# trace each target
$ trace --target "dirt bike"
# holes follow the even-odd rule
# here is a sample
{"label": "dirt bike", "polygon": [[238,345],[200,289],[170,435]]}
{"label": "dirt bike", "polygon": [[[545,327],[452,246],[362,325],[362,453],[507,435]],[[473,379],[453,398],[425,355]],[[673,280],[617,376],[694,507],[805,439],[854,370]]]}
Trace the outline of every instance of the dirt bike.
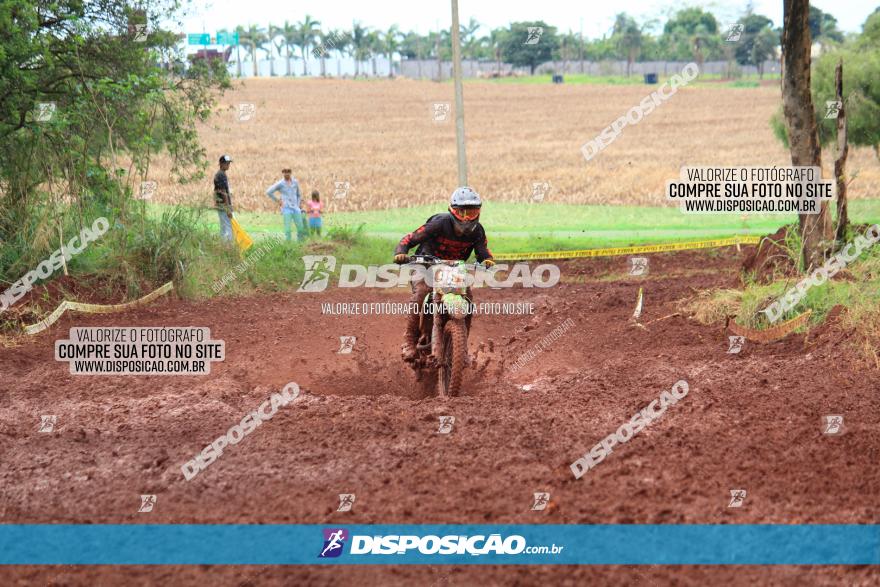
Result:
{"label": "dirt bike", "polygon": [[468,264],[462,261],[443,260],[431,255],[417,255],[408,258],[408,262],[426,267],[433,276],[433,286],[422,302],[419,326],[420,333],[416,348],[417,356],[410,363],[423,390],[427,392],[437,391],[441,396],[456,396],[460,393],[465,369],[470,363],[467,344],[472,316],[472,303],[467,284],[469,269],[484,267],[478,263]]}

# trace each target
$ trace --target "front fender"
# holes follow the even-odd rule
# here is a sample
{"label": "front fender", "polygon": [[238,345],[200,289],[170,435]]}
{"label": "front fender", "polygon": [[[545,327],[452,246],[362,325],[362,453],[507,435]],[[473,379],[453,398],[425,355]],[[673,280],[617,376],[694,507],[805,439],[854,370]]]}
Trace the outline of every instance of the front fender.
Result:
{"label": "front fender", "polygon": [[464,295],[451,293],[447,293],[443,297],[442,301],[445,313],[447,313],[451,318],[460,319],[464,318],[471,313],[471,305],[469,300]]}

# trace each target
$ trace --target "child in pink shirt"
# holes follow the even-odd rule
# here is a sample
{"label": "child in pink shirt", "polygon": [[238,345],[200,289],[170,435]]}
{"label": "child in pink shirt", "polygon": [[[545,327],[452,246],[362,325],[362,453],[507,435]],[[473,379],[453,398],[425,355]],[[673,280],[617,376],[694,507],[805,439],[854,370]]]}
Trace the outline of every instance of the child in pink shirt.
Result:
{"label": "child in pink shirt", "polygon": [[322,221],[321,214],[323,207],[318,190],[313,190],[311,194],[311,201],[308,202],[309,227],[313,235],[321,236]]}

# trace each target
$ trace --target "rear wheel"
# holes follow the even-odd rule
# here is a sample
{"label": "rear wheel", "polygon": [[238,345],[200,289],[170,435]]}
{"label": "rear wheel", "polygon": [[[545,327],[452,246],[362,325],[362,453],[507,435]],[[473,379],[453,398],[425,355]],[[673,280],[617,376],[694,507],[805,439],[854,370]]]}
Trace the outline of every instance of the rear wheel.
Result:
{"label": "rear wheel", "polygon": [[464,372],[467,362],[467,331],[464,321],[451,319],[446,322],[443,332],[443,345],[440,363],[438,388],[441,396],[456,396],[460,393]]}

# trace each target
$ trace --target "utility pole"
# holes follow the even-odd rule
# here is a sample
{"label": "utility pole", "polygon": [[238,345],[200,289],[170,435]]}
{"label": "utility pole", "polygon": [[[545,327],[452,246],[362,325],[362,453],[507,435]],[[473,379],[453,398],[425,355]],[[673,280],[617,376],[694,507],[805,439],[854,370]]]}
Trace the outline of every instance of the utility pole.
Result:
{"label": "utility pole", "polygon": [[464,114],[462,84],[462,78],[459,19],[458,6],[458,0],[451,0],[452,10],[452,28],[451,33],[452,39],[453,69],[455,100],[455,113],[459,187],[468,185],[467,178],[467,167],[464,128]]}

